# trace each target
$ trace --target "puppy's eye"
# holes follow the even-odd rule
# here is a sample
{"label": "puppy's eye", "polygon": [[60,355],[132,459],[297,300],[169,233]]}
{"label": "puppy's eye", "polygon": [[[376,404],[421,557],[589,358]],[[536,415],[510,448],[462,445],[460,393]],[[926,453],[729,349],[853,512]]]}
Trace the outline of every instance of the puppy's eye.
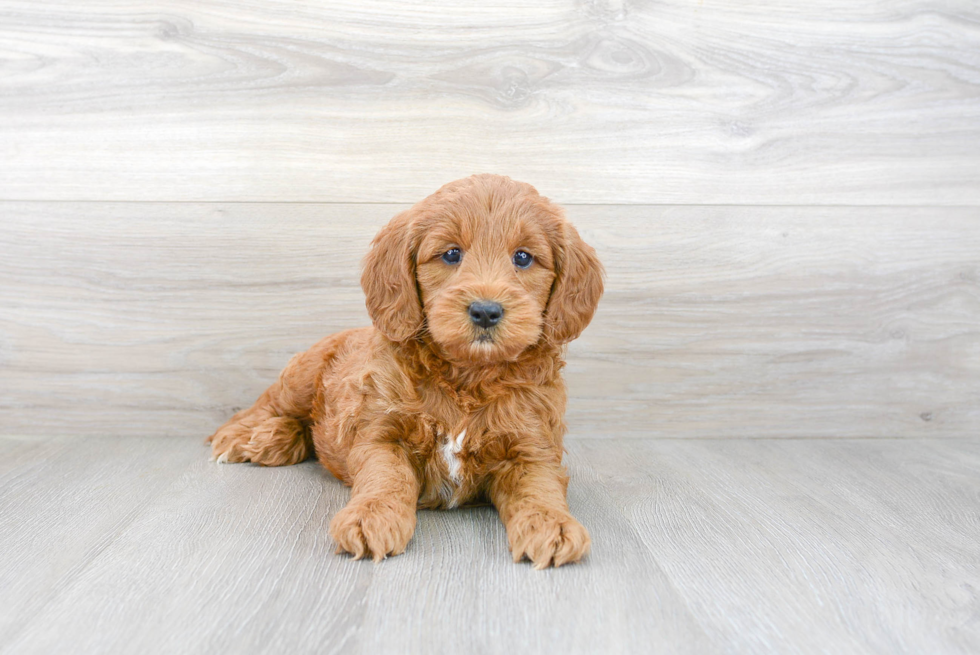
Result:
{"label": "puppy's eye", "polygon": [[513,257],[513,264],[519,268],[526,269],[531,265],[533,258],[530,254],[522,250],[518,250]]}
{"label": "puppy's eye", "polygon": [[458,264],[461,260],[462,254],[460,248],[452,248],[445,252],[442,256],[442,260],[446,263],[452,265]]}

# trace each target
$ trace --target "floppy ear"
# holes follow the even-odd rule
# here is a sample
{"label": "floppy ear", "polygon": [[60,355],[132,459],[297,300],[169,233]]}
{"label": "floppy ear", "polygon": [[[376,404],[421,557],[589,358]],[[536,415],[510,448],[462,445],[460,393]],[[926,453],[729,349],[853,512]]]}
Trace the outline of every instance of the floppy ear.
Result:
{"label": "floppy ear", "polygon": [[545,336],[553,342],[560,344],[566,343],[578,337],[591,320],[603,291],[603,269],[592,247],[585,243],[571,224],[564,222],[559,244],[555,248],[555,268],[556,276],[545,314]]}
{"label": "floppy ear", "polygon": [[414,253],[410,234],[411,212],[404,212],[394,217],[374,238],[371,249],[365,257],[361,281],[361,285],[366,297],[367,310],[376,328],[392,341],[405,341],[415,336],[422,327],[423,319],[422,308],[416,283]]}

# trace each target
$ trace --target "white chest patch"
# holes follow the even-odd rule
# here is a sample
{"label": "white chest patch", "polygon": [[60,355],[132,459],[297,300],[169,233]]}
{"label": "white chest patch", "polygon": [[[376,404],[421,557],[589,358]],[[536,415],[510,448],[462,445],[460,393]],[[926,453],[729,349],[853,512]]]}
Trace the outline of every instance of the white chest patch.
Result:
{"label": "white chest patch", "polygon": [[455,438],[451,435],[447,435],[447,439],[441,450],[450,477],[453,482],[458,485],[462,479],[461,472],[461,462],[458,455],[462,447],[466,432],[465,428]]}

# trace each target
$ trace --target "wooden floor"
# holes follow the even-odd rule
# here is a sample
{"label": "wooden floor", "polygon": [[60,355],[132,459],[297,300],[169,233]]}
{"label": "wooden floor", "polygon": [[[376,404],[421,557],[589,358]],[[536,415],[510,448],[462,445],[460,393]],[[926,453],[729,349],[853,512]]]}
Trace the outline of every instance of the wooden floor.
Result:
{"label": "wooden floor", "polygon": [[207,449],[195,439],[117,437],[112,439],[0,440],[0,653],[605,653],[977,653],[980,647],[980,444],[966,440],[577,439],[569,442],[570,505],[595,538],[592,554],[580,564],[541,572],[510,562],[504,530],[491,507],[421,513],[417,533],[405,554],[377,564],[334,554],[326,525],[346,500],[348,490],[312,462],[280,469],[210,463]]}

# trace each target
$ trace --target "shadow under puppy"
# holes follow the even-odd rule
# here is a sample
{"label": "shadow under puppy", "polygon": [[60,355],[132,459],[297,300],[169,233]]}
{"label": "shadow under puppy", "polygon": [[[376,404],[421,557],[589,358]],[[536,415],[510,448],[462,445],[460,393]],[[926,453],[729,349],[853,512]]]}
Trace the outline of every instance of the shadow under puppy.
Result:
{"label": "shadow under puppy", "polygon": [[340,550],[377,560],[403,552],[416,527],[416,508],[440,508],[490,500],[505,524],[514,562],[526,556],[538,568],[578,561],[591,546],[588,532],[570,513],[565,499],[568,479],[562,463],[566,391],[561,375],[564,344],[577,337],[590,321],[603,290],[602,268],[595,254],[563,216],[563,211],[530,186],[498,175],[477,175],[450,183],[397,217],[378,233],[365,260],[361,281],[373,327],[350,330],[326,337],[306,352],[295,356],[251,408],[238,413],[209,438],[218,462],[250,462],[270,466],[295,464],[313,455],[340,480],[353,487],[349,503],[331,520],[330,531]]}

